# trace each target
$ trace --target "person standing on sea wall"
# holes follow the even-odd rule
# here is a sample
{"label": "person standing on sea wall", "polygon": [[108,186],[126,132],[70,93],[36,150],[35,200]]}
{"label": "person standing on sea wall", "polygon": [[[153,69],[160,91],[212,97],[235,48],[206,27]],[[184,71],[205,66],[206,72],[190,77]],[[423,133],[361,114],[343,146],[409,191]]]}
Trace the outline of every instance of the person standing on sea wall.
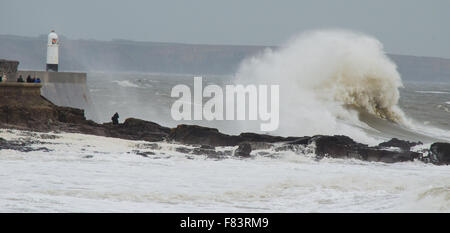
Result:
{"label": "person standing on sea wall", "polygon": [[23,80],[22,76],[21,74],[17,80],[17,82],[22,83],[24,83],[24,78]]}

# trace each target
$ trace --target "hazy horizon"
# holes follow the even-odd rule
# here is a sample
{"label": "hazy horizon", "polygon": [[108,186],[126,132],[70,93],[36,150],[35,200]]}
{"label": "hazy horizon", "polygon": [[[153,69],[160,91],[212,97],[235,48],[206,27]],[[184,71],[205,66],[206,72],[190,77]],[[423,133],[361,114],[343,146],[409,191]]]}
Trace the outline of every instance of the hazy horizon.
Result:
{"label": "hazy horizon", "polygon": [[[253,45],[245,44],[224,44],[202,43],[198,43],[176,42],[154,41],[145,41],[128,39],[118,38],[114,38],[107,40],[96,39],[88,38],[71,38],[65,35],[58,34],[59,38],[66,39],[76,41],[82,41],[105,42],[114,42],[125,41],[135,43],[153,43],[170,44],[193,45],[219,46],[244,46],[267,47],[277,47],[281,45],[265,45],[251,44]],[[406,56],[419,57],[434,58],[450,60],[450,58],[444,57],[430,56],[410,54],[394,53],[387,51],[387,54],[396,55]],[[0,34],[0,36],[3,36],[34,38],[44,37],[47,38],[47,34],[43,34],[34,36],[21,35],[9,34]],[[45,45],[46,41],[47,40],[43,40]]]}
{"label": "hazy horizon", "polygon": [[278,46],[301,32],[319,29],[344,29],[364,33],[380,40],[388,53],[432,57],[450,58],[450,31],[446,25],[450,20],[450,15],[446,13],[450,8],[450,1],[441,0],[427,1],[358,1],[354,0],[344,1],[269,1],[265,0],[229,1],[206,1],[202,0],[182,1],[173,0],[165,1],[108,1],[104,0],[90,1],[61,1],[49,0],[37,1],[15,0],[5,0],[0,3],[0,34],[34,37],[47,34],[51,29],[55,29],[57,33],[71,39],[88,39],[106,41],[118,39],[142,42],[150,42],[223,45],[245,45]]}

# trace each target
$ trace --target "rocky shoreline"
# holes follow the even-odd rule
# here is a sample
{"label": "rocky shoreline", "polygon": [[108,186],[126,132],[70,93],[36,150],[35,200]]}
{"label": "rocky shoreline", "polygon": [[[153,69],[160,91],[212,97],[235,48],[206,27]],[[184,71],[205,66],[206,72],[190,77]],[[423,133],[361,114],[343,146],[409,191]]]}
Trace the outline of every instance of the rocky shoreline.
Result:
{"label": "rocky shoreline", "polygon": [[[194,146],[193,149],[180,148],[181,152],[194,155],[206,155],[213,158],[221,158],[225,156],[237,156],[243,158],[252,157],[251,152],[255,150],[274,148],[276,150],[297,151],[301,148],[314,148],[314,153],[319,160],[324,157],[341,158],[346,158],[389,163],[418,160],[438,165],[450,165],[450,143],[435,142],[429,148],[420,150],[411,150],[422,142],[409,142],[393,138],[376,146],[370,146],[356,142],[352,139],[343,135],[321,135],[298,137],[288,137],[274,136],[252,133],[242,133],[238,135],[229,135],[221,133],[217,129],[204,127],[196,125],[179,125],[174,128],[165,127],[153,122],[132,118],[126,119],[123,123],[116,125],[109,123],[99,124],[86,119],[83,110],[74,108],[57,106],[43,97],[30,100],[25,96],[14,98],[5,98],[0,105],[0,128],[26,130],[38,132],[61,132],[78,133],[132,140],[141,140],[151,142],[158,142],[165,141]],[[9,149],[27,152],[35,150],[46,150],[45,147],[34,149],[21,142],[8,141],[0,137],[0,150]],[[234,151],[217,151],[215,148],[221,146],[238,146]],[[145,152],[137,151],[143,156],[150,156]]]}

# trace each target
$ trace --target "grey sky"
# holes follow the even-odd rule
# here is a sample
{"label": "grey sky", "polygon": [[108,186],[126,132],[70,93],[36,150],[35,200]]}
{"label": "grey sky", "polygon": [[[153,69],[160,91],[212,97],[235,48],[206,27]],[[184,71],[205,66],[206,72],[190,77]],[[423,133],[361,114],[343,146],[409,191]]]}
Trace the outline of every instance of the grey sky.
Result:
{"label": "grey sky", "polygon": [[376,37],[383,43],[387,51],[393,53],[450,58],[450,1],[446,0],[374,0],[370,1],[356,0],[273,1],[267,0],[160,0],[156,1],[120,0],[78,0],[74,1],[58,0],[0,0],[0,34],[8,34],[34,36],[48,33],[49,29],[54,29],[60,34],[73,39],[81,38],[102,40],[121,39],[144,41],[220,44],[279,45],[292,36],[302,31],[314,29],[339,28],[363,32]]}

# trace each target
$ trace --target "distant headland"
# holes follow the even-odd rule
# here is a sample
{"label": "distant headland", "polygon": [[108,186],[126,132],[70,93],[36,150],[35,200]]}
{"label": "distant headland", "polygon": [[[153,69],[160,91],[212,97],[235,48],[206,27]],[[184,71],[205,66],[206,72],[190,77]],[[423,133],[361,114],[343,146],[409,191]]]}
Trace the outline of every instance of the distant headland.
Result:
{"label": "distant headland", "polygon": [[[60,52],[60,70],[67,71],[96,71],[119,72],[150,72],[196,74],[206,75],[211,74],[234,74],[243,59],[260,54],[267,49],[277,49],[273,46],[220,45],[185,44],[177,43],[143,42],[124,40],[101,41],[95,40],[74,40],[60,36],[61,41]],[[407,55],[387,54],[396,63],[404,81],[448,82],[450,75],[450,59],[442,58],[411,56]],[[45,43],[47,39],[47,35],[36,37],[30,37],[7,35],[0,35],[0,52],[3,58],[20,61],[22,69],[29,70],[41,69],[46,59],[44,55],[46,50]]]}

